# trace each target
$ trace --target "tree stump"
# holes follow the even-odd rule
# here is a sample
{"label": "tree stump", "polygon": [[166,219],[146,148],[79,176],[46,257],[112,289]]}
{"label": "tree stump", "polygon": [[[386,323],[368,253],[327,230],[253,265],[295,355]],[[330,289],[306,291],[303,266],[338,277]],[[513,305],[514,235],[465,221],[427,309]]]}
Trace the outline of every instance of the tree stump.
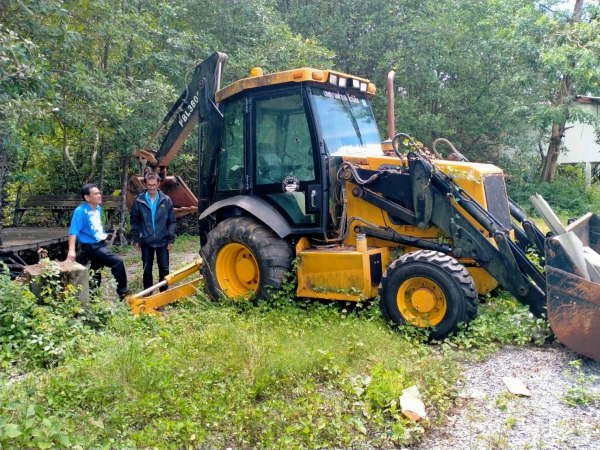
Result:
{"label": "tree stump", "polygon": [[[27,282],[30,290],[37,298],[41,298],[41,294],[48,282],[58,280],[64,291],[69,284],[75,287],[75,297],[79,299],[84,307],[87,307],[89,303],[89,278],[88,271],[86,267],[76,262],[63,262],[53,261],[50,263],[56,266],[49,268],[49,264],[44,262],[33,265],[25,266],[23,274],[24,278]],[[42,278],[43,273],[48,275]]]}

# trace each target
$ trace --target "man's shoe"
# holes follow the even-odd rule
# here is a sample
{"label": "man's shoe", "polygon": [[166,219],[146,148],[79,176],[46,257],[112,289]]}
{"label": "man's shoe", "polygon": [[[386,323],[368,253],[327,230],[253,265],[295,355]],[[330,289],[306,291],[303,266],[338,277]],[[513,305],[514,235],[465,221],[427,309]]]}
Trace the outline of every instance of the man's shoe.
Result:
{"label": "man's shoe", "polygon": [[124,293],[119,295],[119,299],[122,301],[125,301],[127,297],[129,297],[133,294],[131,290],[128,290]]}

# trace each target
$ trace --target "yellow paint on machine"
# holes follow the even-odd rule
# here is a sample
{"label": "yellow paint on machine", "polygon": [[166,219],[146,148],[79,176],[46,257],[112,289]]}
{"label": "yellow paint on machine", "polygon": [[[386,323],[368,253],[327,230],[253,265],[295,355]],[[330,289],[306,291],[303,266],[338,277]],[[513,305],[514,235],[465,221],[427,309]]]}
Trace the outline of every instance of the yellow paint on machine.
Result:
{"label": "yellow paint on machine", "polygon": [[[493,174],[503,174],[502,169],[490,164],[441,160],[433,160],[432,162],[443,172],[452,176],[458,185],[471,195],[476,202],[488,210],[487,199],[485,194],[484,181],[485,176]],[[370,170],[377,170],[381,165],[386,164],[401,165],[402,161],[395,155],[393,156],[381,156],[369,157],[367,161],[365,158],[352,158],[348,157],[343,159],[348,161],[363,165]],[[481,225],[469,214],[461,207],[457,205],[454,201],[453,204],[464,217],[465,217],[475,226],[482,229]],[[484,233],[489,239],[489,234],[484,229]]]}
{"label": "yellow paint on machine", "polygon": [[312,248],[306,238],[302,238],[296,247],[298,266],[298,284],[297,295],[303,297],[355,301],[375,297],[378,292],[378,282],[373,284],[371,276],[370,259],[371,255],[381,254],[382,266],[382,271],[385,271],[386,264],[389,260],[389,251],[387,247],[381,248],[369,248],[363,252],[356,251],[355,247],[347,246],[332,248]]}
{"label": "yellow paint on machine", "polygon": [[[347,217],[360,217],[368,222],[381,226],[389,227],[401,234],[429,240],[436,242],[442,241],[452,246],[452,240],[441,230],[434,226],[421,230],[412,225],[395,225],[390,219],[388,213],[373,205],[351,194],[352,190],[357,185],[346,183],[348,203]],[[486,164],[471,163],[436,160],[435,164],[443,170],[447,170],[453,174],[458,184],[471,194],[471,196],[483,206],[487,208],[483,179],[486,174],[503,173],[499,168]],[[489,273],[479,266],[474,266],[475,262],[471,259],[460,259],[472,276],[477,290],[480,295],[484,295],[490,292],[498,286],[497,282]],[[344,160],[361,165],[368,169],[375,170],[383,164],[392,164],[399,165],[403,163],[396,157],[344,157]],[[368,238],[368,244],[377,247],[400,247],[397,243],[378,239]],[[356,235],[351,225],[347,238],[344,242],[347,245],[353,245],[356,239]],[[482,228],[471,216],[455,204],[458,210],[476,226]],[[420,250],[412,247],[401,246],[404,253]],[[491,243],[496,246],[495,241],[484,231]],[[384,271],[389,262],[384,262]],[[511,230],[511,236],[515,233]]]}
{"label": "yellow paint on machine", "polygon": [[[484,295],[490,292],[500,285],[498,283],[484,268],[477,266],[467,266],[466,268],[472,277],[477,291],[479,295]],[[464,263],[461,259],[460,261]]]}
{"label": "yellow paint on machine", "polygon": [[344,78],[358,80],[365,83],[369,86],[369,90],[365,94],[372,95],[375,91],[375,86],[367,79],[331,70],[322,70],[311,68],[301,68],[299,69],[280,72],[271,74],[240,79],[218,91],[215,95],[215,99],[217,103],[221,102],[229,97],[245,90],[266,86],[292,82],[304,82],[308,81],[315,82],[327,83],[329,79],[329,75],[333,74]]}

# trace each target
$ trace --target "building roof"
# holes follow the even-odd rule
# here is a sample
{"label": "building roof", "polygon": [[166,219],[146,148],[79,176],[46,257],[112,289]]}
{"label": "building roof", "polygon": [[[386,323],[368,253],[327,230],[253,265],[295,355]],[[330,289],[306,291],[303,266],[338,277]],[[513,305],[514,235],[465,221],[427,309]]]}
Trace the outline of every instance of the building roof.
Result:
{"label": "building roof", "polygon": [[576,95],[574,99],[574,102],[578,103],[587,104],[600,104],[600,97],[591,96],[577,95]]}

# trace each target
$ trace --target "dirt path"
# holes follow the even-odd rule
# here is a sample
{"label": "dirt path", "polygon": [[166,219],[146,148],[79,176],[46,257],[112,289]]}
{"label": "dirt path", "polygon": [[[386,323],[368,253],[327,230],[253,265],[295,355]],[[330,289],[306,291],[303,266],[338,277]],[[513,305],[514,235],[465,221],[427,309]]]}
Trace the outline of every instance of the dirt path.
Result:
{"label": "dirt path", "polygon": [[[135,293],[143,290],[143,268],[141,260],[141,252],[137,250],[133,246],[129,246],[120,252],[116,252],[123,260],[125,265],[128,281],[128,286],[131,291]],[[198,237],[184,236],[177,239],[173,249],[170,253],[170,270],[173,271],[198,258],[200,246]],[[109,271],[104,278],[108,281],[102,283],[102,292],[103,298],[112,299],[116,299],[116,295],[112,278]],[[158,269],[155,261],[153,268],[153,279],[156,284],[158,281]]]}

